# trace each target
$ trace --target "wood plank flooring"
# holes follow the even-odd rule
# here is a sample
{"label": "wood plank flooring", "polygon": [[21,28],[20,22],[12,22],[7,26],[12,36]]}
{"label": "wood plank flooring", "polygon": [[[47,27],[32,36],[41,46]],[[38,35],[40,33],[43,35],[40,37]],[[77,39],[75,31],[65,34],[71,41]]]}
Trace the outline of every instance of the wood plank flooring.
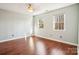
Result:
{"label": "wood plank flooring", "polygon": [[35,36],[31,36],[33,37],[28,37],[25,39],[26,38],[22,38],[14,40],[4,42],[0,42],[0,55],[77,55],[77,46],[70,45],[58,42],[54,41],[39,37]]}

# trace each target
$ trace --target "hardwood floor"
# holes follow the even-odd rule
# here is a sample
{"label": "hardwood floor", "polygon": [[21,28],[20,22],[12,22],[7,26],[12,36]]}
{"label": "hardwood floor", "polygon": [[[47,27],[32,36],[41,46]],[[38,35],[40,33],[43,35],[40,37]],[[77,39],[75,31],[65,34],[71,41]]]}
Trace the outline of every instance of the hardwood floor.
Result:
{"label": "hardwood floor", "polygon": [[44,43],[46,49],[46,53],[47,55],[50,54],[56,55],[54,54],[60,55],[64,55],[62,54],[67,55],[77,55],[77,47],[75,46],[62,43],[50,40],[43,38],[39,37],[35,37],[36,39],[43,43]]}
{"label": "hardwood floor", "polygon": [[26,42],[24,38],[20,38],[22,39],[13,40],[1,43],[0,44],[0,54],[3,55],[10,55],[11,53],[11,55],[15,54],[13,55],[24,54],[28,54]]}
{"label": "hardwood floor", "polygon": [[77,46],[70,45],[58,42],[54,41],[39,37],[33,36],[32,37],[28,37],[25,39],[26,38],[22,38],[14,40],[3,42],[0,43],[0,55],[77,55]]}

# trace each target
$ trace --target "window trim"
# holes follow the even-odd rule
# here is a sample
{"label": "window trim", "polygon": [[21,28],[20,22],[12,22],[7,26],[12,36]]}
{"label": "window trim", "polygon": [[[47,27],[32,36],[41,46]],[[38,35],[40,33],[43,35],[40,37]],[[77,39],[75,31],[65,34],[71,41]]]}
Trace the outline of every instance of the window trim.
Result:
{"label": "window trim", "polygon": [[[66,22],[65,24],[66,20],[66,15],[64,14],[55,14],[57,15],[53,15],[53,31],[64,31],[66,30],[65,28],[66,26]],[[55,17],[60,15],[64,15],[64,29],[62,30],[57,29],[57,30],[55,28]]]}

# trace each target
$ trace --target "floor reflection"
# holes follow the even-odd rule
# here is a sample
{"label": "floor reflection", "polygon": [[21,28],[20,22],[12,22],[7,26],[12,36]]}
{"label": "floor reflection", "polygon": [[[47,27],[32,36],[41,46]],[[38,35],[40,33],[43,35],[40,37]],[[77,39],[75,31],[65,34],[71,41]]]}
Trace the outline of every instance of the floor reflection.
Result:
{"label": "floor reflection", "polygon": [[53,55],[65,55],[65,54],[61,49],[55,48],[53,49],[52,49],[50,54]]}
{"label": "floor reflection", "polygon": [[43,42],[38,40],[36,43],[36,54],[39,55],[45,55],[46,53],[46,51],[45,46]]}
{"label": "floor reflection", "polygon": [[[58,42],[49,40],[47,39],[42,38],[38,37],[30,37],[28,40],[29,45],[28,43],[29,47],[29,50],[32,51],[30,52],[35,54],[38,55],[59,55],[72,54],[77,54],[77,50],[76,49],[78,47],[70,45]],[[75,48],[75,49],[71,49],[71,50],[67,48]],[[70,52],[73,51],[74,52],[75,50],[75,53]]]}
{"label": "floor reflection", "polygon": [[18,39],[5,42],[0,43],[0,48],[1,46],[0,50],[0,54],[3,55],[65,55],[63,54],[68,55],[77,55],[77,46],[75,46],[67,44],[62,43],[55,41],[54,41],[44,38],[34,36],[32,37],[22,38]]}

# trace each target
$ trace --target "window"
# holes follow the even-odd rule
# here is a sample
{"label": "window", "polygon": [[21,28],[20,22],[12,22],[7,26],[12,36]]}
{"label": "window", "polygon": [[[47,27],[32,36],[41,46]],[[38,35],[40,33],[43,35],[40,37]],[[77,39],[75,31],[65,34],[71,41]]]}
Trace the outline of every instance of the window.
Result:
{"label": "window", "polygon": [[44,28],[44,24],[42,20],[39,20],[39,28],[43,28],[42,29]]}
{"label": "window", "polygon": [[64,30],[64,14],[59,14],[61,15],[55,15],[53,21],[53,29],[56,30]]}

